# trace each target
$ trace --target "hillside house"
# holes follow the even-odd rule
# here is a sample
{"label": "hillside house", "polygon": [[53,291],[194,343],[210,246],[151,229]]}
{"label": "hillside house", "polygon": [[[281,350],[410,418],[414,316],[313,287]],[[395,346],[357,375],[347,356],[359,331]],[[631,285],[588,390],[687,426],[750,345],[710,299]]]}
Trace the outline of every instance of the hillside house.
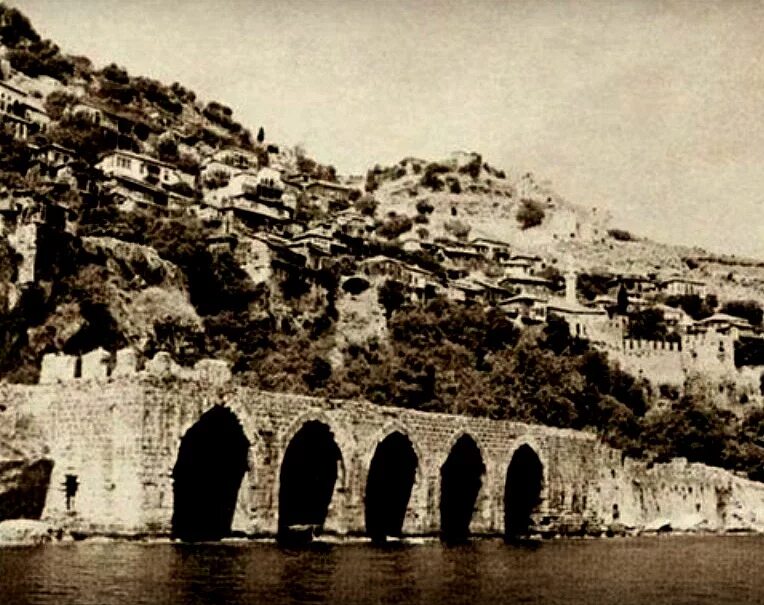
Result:
{"label": "hillside house", "polygon": [[336,201],[350,202],[350,198],[353,188],[341,184],[328,181],[318,180],[310,180],[304,187],[305,192],[312,196],[323,198]]}
{"label": "hillside house", "polygon": [[427,270],[387,256],[378,255],[359,262],[359,274],[368,278],[370,283],[380,284],[387,279],[396,281],[404,285],[412,301],[424,303],[438,295],[441,291],[441,287],[433,273]]}
{"label": "hillside house", "polygon": [[149,156],[123,150],[116,150],[104,155],[96,166],[107,176],[145,182],[154,186],[175,184],[182,180],[188,182],[190,175],[186,175],[182,178],[180,172],[172,165]]}
{"label": "hillside house", "polygon": [[755,331],[752,325],[748,320],[734,316],[722,313],[717,313],[707,318],[696,321],[690,326],[690,331],[694,333],[711,332],[730,335],[735,339],[741,335],[753,335]]}
{"label": "hillside house", "polygon": [[554,294],[558,289],[557,284],[553,281],[543,278],[530,276],[526,277],[522,277],[506,276],[499,280],[499,286],[506,289],[519,290],[523,293],[542,297]]}
{"label": "hillside house", "polygon": [[129,210],[135,207],[149,208],[154,207],[185,207],[192,201],[171,190],[182,182],[193,182],[193,177],[176,169],[173,165],[142,154],[121,150],[116,150],[103,156],[96,168],[112,180],[111,190],[121,198],[121,209]]}
{"label": "hillside house", "polygon": [[289,249],[302,255],[306,258],[307,266],[313,269],[319,269],[324,268],[328,260],[333,258],[338,255],[348,253],[348,248],[323,229],[322,228],[307,231],[294,237],[288,244]]}
{"label": "hillside house", "polygon": [[50,123],[50,118],[35,99],[22,90],[6,82],[0,81],[0,117],[3,123],[10,128],[15,138],[23,140],[36,133],[45,131]]}
{"label": "hillside house", "polygon": [[485,287],[467,279],[456,279],[458,280],[449,281],[446,288],[446,298],[452,301],[469,303],[484,300],[485,294]]}
{"label": "hillside house", "polygon": [[608,313],[601,308],[584,306],[574,301],[558,298],[551,298],[546,305],[546,312],[547,318],[554,316],[565,320],[569,327],[571,335],[581,338],[591,338],[602,330],[601,329],[609,320]]}
{"label": "hillside house", "polygon": [[506,259],[499,262],[504,271],[504,275],[508,277],[529,277],[533,276],[534,270],[534,262],[524,259]]}
{"label": "hillside house", "polygon": [[659,285],[659,290],[667,295],[687,296],[694,295],[702,297],[706,296],[707,292],[707,286],[705,282],[681,277],[674,277],[662,281]]}
{"label": "hillside house", "polygon": [[[54,143],[50,143],[39,147],[31,145],[28,146],[31,152],[31,166],[37,166],[37,171],[40,176],[47,179],[71,181],[71,173],[68,169],[70,165],[79,158],[75,151]],[[77,182],[75,178],[74,186],[79,189],[84,190],[89,189],[85,184]]]}
{"label": "hillside house", "polygon": [[487,259],[493,262],[498,263],[509,260],[511,257],[509,244],[504,242],[487,238],[473,238],[470,243],[470,247],[477,252],[481,254]]}
{"label": "hillside house", "polygon": [[439,240],[426,246],[437,260],[451,267],[457,267],[467,269],[472,271],[481,269],[486,265],[486,260],[483,254],[458,242]]}
{"label": "hillside house", "polygon": [[657,285],[654,279],[643,275],[633,274],[623,274],[617,276],[608,282],[608,288],[611,293],[616,294],[622,284],[630,296],[641,296],[657,291]]}
{"label": "hillside house", "polygon": [[498,307],[509,316],[523,323],[542,323],[546,321],[547,317],[547,298],[530,294],[522,294],[499,301]]}
{"label": "hillside house", "polygon": [[374,219],[351,208],[334,214],[333,220],[337,231],[349,237],[363,239],[367,237],[374,229]]}

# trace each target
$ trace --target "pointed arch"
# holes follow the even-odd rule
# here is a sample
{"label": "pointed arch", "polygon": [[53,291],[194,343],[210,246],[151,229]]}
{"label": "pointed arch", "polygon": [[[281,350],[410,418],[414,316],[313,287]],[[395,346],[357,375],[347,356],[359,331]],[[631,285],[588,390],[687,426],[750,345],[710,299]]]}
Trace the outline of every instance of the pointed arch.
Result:
{"label": "pointed arch", "polygon": [[469,538],[470,526],[475,510],[479,494],[483,485],[486,469],[482,452],[474,438],[467,431],[459,431],[446,459],[440,468],[440,526],[442,539],[448,542],[461,542]]}
{"label": "pointed arch", "polygon": [[180,441],[176,462],[172,471],[173,483],[173,501],[172,536],[189,541],[218,540],[230,534],[236,503],[242,480],[249,467],[248,459],[250,444],[238,418],[230,409],[221,405],[215,405],[204,413],[184,434]]}
{"label": "pointed arch", "polygon": [[279,467],[278,494],[279,511],[278,532],[282,539],[291,537],[298,533],[308,531],[310,535],[322,532],[338,482],[343,485],[345,478],[341,451],[330,425],[322,420],[302,418],[302,423],[293,434],[287,433],[289,440],[285,445]]}
{"label": "pointed arch", "polygon": [[529,443],[519,443],[513,452],[506,473],[504,497],[504,517],[505,537],[511,539],[524,536],[530,533],[533,527],[533,516],[538,510],[542,500],[542,492],[544,488],[544,466],[538,453]]}
{"label": "pointed arch", "polygon": [[398,537],[402,534],[404,522],[420,462],[420,458],[413,442],[406,432],[397,429],[389,432],[376,443],[369,463],[364,498],[365,521],[367,534],[375,541],[383,541],[388,537]]}

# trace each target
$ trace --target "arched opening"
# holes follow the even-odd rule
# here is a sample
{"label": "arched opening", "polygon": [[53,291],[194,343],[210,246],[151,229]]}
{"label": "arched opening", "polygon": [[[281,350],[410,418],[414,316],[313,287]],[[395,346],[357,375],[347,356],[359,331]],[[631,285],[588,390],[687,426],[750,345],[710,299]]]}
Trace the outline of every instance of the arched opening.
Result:
{"label": "arched opening", "polygon": [[523,445],[515,451],[507,471],[504,500],[505,510],[505,537],[511,539],[524,536],[528,534],[532,524],[531,516],[539,504],[543,480],[543,467],[540,460],[534,450],[529,445]]}
{"label": "arched opening", "polygon": [[235,414],[227,408],[217,405],[201,416],[182,438],[177,459],[173,472],[174,507],[172,521],[172,536],[187,541],[218,540],[230,534],[237,496],[243,477],[248,467],[247,458],[249,443]]}
{"label": "arched opening", "polygon": [[446,461],[441,468],[441,489],[440,502],[441,538],[447,542],[462,542],[468,538],[470,525],[481,486],[485,468],[479,448],[473,439],[467,435],[462,435],[453,447]]}
{"label": "arched opening", "polygon": [[280,471],[279,514],[279,538],[285,539],[303,535],[310,537],[321,533],[328,511],[338,474],[341,453],[328,426],[318,421],[309,421],[302,426],[289,443],[284,456]]}
{"label": "arched opening", "polygon": [[386,437],[377,447],[370,466],[365,495],[365,516],[367,533],[374,541],[383,542],[388,536],[397,537],[401,536],[406,511],[414,483],[418,459],[410,440],[400,432],[394,432]]}

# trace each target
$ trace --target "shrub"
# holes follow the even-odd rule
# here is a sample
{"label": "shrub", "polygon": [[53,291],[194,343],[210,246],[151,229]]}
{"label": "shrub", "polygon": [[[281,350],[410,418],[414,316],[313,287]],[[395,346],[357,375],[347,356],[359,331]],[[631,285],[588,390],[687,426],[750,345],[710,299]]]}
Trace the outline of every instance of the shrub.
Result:
{"label": "shrub", "polygon": [[411,230],[413,226],[413,221],[408,217],[404,215],[394,215],[388,217],[382,224],[377,227],[376,231],[378,235],[387,239],[393,239],[398,237],[404,233]]}
{"label": "shrub", "polygon": [[764,310],[758,302],[754,300],[739,300],[727,302],[721,306],[721,312],[748,320],[752,325],[757,326],[762,325],[762,319],[764,314]]}
{"label": "shrub", "polygon": [[545,217],[545,212],[542,204],[536,201],[526,199],[521,202],[521,207],[517,210],[516,219],[524,230],[540,225],[543,221]]}
{"label": "shrub", "polygon": [[230,177],[228,173],[221,169],[214,170],[205,174],[203,178],[203,185],[208,189],[218,189],[227,186],[230,181]]}
{"label": "shrub", "polygon": [[453,194],[461,194],[462,190],[460,181],[456,178],[452,178],[448,180],[450,192]]}
{"label": "shrub", "polygon": [[629,231],[618,229],[609,229],[607,233],[610,237],[619,241],[628,242],[637,240]]}
{"label": "shrub", "polygon": [[437,175],[450,172],[450,167],[436,163],[431,163],[426,166],[424,173],[420,179],[420,184],[434,191],[439,191],[443,189],[445,185],[444,181]]}
{"label": "shrub", "polygon": [[375,198],[367,193],[358,198],[358,199],[354,204],[355,208],[362,214],[366,216],[374,216],[375,213],[378,206],[378,203]]}
{"label": "shrub", "polygon": [[434,210],[434,206],[426,199],[421,199],[416,204],[416,209],[418,213],[423,215],[426,214],[431,214]]}
{"label": "shrub", "polygon": [[474,154],[472,159],[470,162],[459,168],[460,173],[468,174],[470,176],[475,180],[479,177],[482,165],[482,157],[478,154]]}
{"label": "shrub", "polygon": [[378,294],[378,300],[385,310],[386,316],[389,320],[393,313],[403,307],[406,301],[404,285],[397,281],[388,279],[379,287]]}
{"label": "shrub", "polygon": [[76,102],[76,96],[66,91],[58,90],[54,90],[45,98],[44,107],[46,111],[53,120],[60,120],[65,110]]}
{"label": "shrub", "polygon": [[452,219],[444,223],[444,229],[449,233],[458,239],[463,240],[467,238],[471,230],[471,226],[457,219]]}

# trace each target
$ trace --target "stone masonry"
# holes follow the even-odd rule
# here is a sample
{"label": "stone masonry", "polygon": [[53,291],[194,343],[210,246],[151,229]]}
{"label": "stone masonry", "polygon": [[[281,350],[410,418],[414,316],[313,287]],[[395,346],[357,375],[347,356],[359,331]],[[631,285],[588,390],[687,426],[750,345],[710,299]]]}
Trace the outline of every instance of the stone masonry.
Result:
{"label": "stone masonry", "polygon": [[[504,530],[504,488],[509,464],[516,450],[526,444],[536,453],[543,467],[541,498],[532,518],[539,531],[574,533],[615,523],[638,528],[670,525],[676,529],[764,529],[764,486],[722,470],[679,460],[649,468],[602,444],[593,434],[526,424],[421,412],[352,401],[341,401],[263,392],[233,384],[224,363],[205,361],[192,370],[180,368],[164,356],[150,362],[138,373],[133,356],[121,351],[112,371],[101,352],[77,364],[61,359],[46,361],[40,386],[0,385],[0,428],[7,419],[37,423],[48,444],[54,465],[43,518],[86,532],[168,533],[173,513],[173,471],[182,437],[204,412],[219,404],[232,410],[249,442],[248,470],[239,489],[233,529],[251,535],[274,535],[278,528],[279,470],[289,441],[306,422],[319,421],[328,427],[341,453],[339,470],[324,530],[338,534],[364,534],[364,487],[376,446],[394,430],[408,436],[419,462],[402,532],[408,535],[436,534],[439,530],[440,470],[457,438],[467,433],[478,445],[485,469],[470,529],[475,534],[501,534]],[[76,498],[67,504],[64,485],[74,476],[78,484]],[[81,366],[81,378],[70,373],[74,366]]]}

